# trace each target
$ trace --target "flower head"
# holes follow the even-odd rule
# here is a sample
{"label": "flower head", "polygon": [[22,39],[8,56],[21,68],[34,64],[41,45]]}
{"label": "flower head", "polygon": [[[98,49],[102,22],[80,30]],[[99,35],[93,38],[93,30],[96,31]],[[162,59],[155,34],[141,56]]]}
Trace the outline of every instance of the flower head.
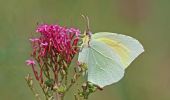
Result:
{"label": "flower head", "polygon": [[71,62],[71,61],[73,57],[77,52],[78,50],[77,46],[78,44],[80,31],[78,29],[72,28],[63,27],[58,25],[52,25],[45,24],[38,26],[38,28],[36,30],[37,33],[40,33],[40,35],[39,37],[34,39],[30,39],[31,41],[36,42],[33,46],[34,50],[33,51],[33,56],[44,57],[50,56],[53,57],[59,56],[64,60],[67,62]]}
{"label": "flower head", "polygon": [[26,63],[29,67],[31,64],[31,66],[35,65],[35,61],[30,59],[31,60],[26,60]]}

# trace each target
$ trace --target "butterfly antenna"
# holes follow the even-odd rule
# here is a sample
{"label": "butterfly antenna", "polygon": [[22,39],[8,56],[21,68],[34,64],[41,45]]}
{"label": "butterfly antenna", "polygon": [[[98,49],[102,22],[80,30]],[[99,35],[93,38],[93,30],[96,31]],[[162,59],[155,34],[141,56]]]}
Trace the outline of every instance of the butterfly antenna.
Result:
{"label": "butterfly antenna", "polygon": [[86,30],[85,31],[86,35],[91,35],[90,32],[91,34],[90,29],[89,20],[88,16],[82,15],[83,18],[86,22]]}
{"label": "butterfly antenna", "polygon": [[89,32],[90,31],[89,20],[88,16],[86,16],[87,24],[87,31]]}

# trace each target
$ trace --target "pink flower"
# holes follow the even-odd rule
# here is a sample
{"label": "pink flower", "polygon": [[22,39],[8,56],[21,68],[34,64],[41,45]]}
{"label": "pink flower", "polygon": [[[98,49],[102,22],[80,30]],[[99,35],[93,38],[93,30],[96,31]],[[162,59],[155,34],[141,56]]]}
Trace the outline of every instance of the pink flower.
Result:
{"label": "pink flower", "polygon": [[31,60],[26,60],[26,63],[29,67],[31,64],[31,66],[35,65],[35,61],[30,59]]}
{"label": "pink flower", "polygon": [[[54,76],[56,79],[57,74],[60,73],[59,71],[67,70],[67,66],[68,68],[73,58],[78,51],[78,45],[80,32],[79,29],[71,28],[64,27],[59,25],[53,25],[43,24],[39,26],[38,26],[36,30],[37,33],[41,33],[37,36],[39,37],[28,39],[31,41],[32,47],[33,51],[32,49],[31,55],[34,59],[34,60],[31,59],[27,60],[26,59],[26,64],[30,66],[31,66],[33,72],[36,79],[37,80],[43,83],[44,78],[43,77],[47,75],[43,75],[43,72],[47,73],[48,71],[49,73],[49,69],[53,69],[51,70],[54,71]],[[35,64],[35,59],[37,63],[39,67],[40,65],[40,67],[36,69]]]}
{"label": "pink flower", "polygon": [[36,31],[36,32],[40,33],[40,37],[33,39],[30,40],[33,41],[37,41],[38,39],[38,43],[35,43],[37,44],[33,46],[34,56],[36,57],[35,53],[36,55],[37,53],[39,57],[45,57],[50,55],[54,55],[54,52],[59,55],[63,57],[66,62],[70,62],[72,59],[72,58],[77,51],[78,51],[77,46],[78,44],[80,31],[78,29],[72,28],[63,27],[58,25],[52,25],[44,24],[39,26],[38,27]]}
{"label": "pink flower", "polygon": [[36,42],[40,40],[37,38],[32,38],[28,40],[32,41],[30,42]]}
{"label": "pink flower", "polygon": [[40,46],[47,46],[48,44],[46,41],[45,43],[41,43]]}

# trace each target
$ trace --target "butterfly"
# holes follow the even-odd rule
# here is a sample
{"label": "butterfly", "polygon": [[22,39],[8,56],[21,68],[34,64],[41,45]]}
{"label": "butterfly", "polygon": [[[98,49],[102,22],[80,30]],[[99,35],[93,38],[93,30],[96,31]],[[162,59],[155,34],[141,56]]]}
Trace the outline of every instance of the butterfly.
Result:
{"label": "butterfly", "polygon": [[87,81],[88,81],[102,88],[102,87],[113,84],[113,83],[117,82],[124,76],[125,70],[130,64],[136,58],[143,52],[144,52],[144,49],[141,43],[137,40],[136,39],[129,36],[115,33],[105,32],[97,32],[99,33],[91,34],[86,34],[83,39],[82,48],[78,56],[78,60],[80,63],[84,63],[86,64],[88,68],[87,73]]}

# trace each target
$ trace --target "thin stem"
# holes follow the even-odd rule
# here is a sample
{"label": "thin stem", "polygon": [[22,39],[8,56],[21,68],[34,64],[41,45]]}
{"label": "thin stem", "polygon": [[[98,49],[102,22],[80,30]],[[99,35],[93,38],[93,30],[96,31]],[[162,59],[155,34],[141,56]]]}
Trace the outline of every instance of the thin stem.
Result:
{"label": "thin stem", "polygon": [[79,99],[75,93],[74,96],[75,100],[79,100]]}
{"label": "thin stem", "polygon": [[75,82],[70,83],[70,84],[66,90],[66,92],[69,91],[70,88],[75,84],[78,79],[79,79],[80,75],[78,75],[76,80],[75,81]]}
{"label": "thin stem", "polygon": [[40,94],[36,93],[36,91],[33,86],[33,81],[31,77],[30,78],[30,74],[29,73],[27,77],[25,77],[25,81],[26,80],[28,86],[36,98],[37,100],[41,100],[39,95]]}
{"label": "thin stem", "polygon": [[47,94],[44,89],[41,83],[39,81],[39,84],[45,96],[46,100],[48,100],[48,98]]}
{"label": "thin stem", "polygon": [[64,93],[63,95],[58,93],[57,91],[56,96],[56,100],[64,100]]}

